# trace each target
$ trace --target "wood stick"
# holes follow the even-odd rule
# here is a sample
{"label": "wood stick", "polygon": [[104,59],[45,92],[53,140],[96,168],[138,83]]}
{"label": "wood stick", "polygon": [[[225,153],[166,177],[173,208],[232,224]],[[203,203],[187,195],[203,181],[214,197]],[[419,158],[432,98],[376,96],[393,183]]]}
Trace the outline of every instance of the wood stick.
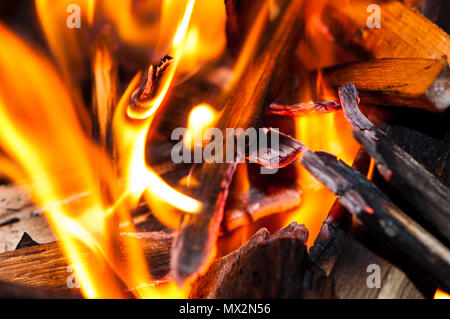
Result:
{"label": "wood stick", "polygon": [[340,0],[328,1],[321,20],[327,27],[338,43],[358,54],[367,57],[379,59],[384,58],[415,58],[440,59],[447,55],[447,61],[450,65],[450,37],[441,29],[419,13],[416,9],[397,1],[378,2],[381,11],[381,28],[369,28],[366,21],[371,13],[367,13],[368,6],[373,4],[373,0],[360,0],[356,1]]}
{"label": "wood stick", "polygon": [[380,130],[373,125],[360,111],[358,107],[358,92],[352,83],[341,88],[339,92],[345,116],[354,128],[354,136],[374,159],[378,170],[385,180],[396,189],[406,202],[410,203],[412,207],[421,218],[434,227],[439,234],[450,243],[450,189],[446,186],[412,157],[397,145]]}
{"label": "wood stick", "polygon": [[435,284],[448,290],[450,286],[450,279],[448,275],[450,268],[450,250],[438,240],[403,212],[393,203],[371,182],[362,175],[348,166],[344,162],[337,160],[332,154],[321,152],[314,153],[308,149],[303,155],[301,162],[303,166],[329,189],[339,197],[339,201],[350,213],[358,218],[367,230],[376,236],[379,240],[418,265],[433,279]]}
{"label": "wood stick", "polygon": [[[241,128],[258,127],[264,112],[265,103],[271,100],[278,89],[283,75],[283,66],[286,58],[292,52],[291,48],[300,30],[300,21],[299,17],[303,6],[302,1],[296,0],[292,1],[283,1],[284,5],[278,25],[265,48],[248,68],[245,74],[226,101],[214,105],[225,105],[222,117],[216,125],[224,131],[228,128]],[[216,164],[206,164],[193,175],[202,187],[192,191],[192,195],[203,203],[202,210],[198,213],[185,215],[181,226],[179,235],[174,244],[172,263],[175,281],[182,284],[189,277],[195,277],[198,272],[209,265],[212,260],[213,253],[223,215],[224,204],[227,197],[229,185],[237,164]]]}
{"label": "wood stick", "polygon": [[288,105],[273,103],[268,107],[267,114],[270,115],[278,115],[285,116],[298,117],[305,116],[312,113],[317,113],[321,114],[333,112],[341,110],[341,106],[332,101],[321,101],[317,102],[312,102]]}
{"label": "wood stick", "polygon": [[388,106],[398,106],[424,109],[429,111],[440,112],[450,107],[450,70],[446,60],[439,60],[408,58],[392,58],[353,63],[330,68],[323,71],[323,77],[327,86],[337,90],[342,85],[351,82],[357,86],[361,97],[365,103]]}
{"label": "wood stick", "polygon": [[[60,248],[57,242],[45,244],[17,250],[0,254],[0,280],[8,282],[30,287],[38,287],[56,291],[65,291],[69,289],[67,283],[71,273],[63,253]],[[135,235],[140,239],[153,279],[162,279],[166,277],[170,270],[170,252],[173,238],[172,234],[161,232],[153,232],[149,233],[138,233]]]}

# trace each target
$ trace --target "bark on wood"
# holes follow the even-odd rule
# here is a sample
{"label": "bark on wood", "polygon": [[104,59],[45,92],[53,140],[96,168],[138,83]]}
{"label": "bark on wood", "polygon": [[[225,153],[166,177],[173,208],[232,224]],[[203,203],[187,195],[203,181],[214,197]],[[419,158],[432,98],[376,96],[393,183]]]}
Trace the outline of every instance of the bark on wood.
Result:
{"label": "bark on wood", "polygon": [[364,102],[378,105],[410,107],[424,109],[430,111],[439,112],[443,111],[450,106],[450,71],[446,60],[441,60],[402,58],[394,58],[360,62],[334,67],[324,70],[323,77],[327,86],[336,89],[345,84],[351,82],[356,85]]}
{"label": "bark on wood", "polygon": [[[217,124],[219,129],[257,127],[264,112],[265,102],[271,99],[279,87],[282,77],[283,65],[287,57],[291,52],[291,46],[294,42],[300,27],[299,17],[302,7],[302,1],[284,1],[285,6],[276,30],[271,37],[267,45],[261,53],[248,68],[245,74],[226,101],[215,105],[225,105],[223,115]],[[192,191],[192,195],[203,203],[202,210],[196,214],[185,215],[179,234],[174,245],[172,262],[175,280],[179,283],[183,283],[188,277],[193,276],[210,262],[223,214],[224,206],[232,176],[237,164],[204,164],[202,168],[193,174],[196,179],[202,187]]]}
{"label": "bark on wood", "polygon": [[435,284],[450,289],[450,281],[448,274],[450,270],[450,250],[432,235],[404,213],[381,192],[375,185],[360,174],[335,157],[327,153],[320,152],[314,153],[308,150],[303,154],[302,165],[328,188],[339,197],[339,201],[350,213],[358,218],[367,230],[371,232],[384,243],[408,259],[413,261],[432,278]]}
{"label": "bark on wood", "polygon": [[381,131],[377,128],[361,113],[358,107],[358,93],[354,85],[350,84],[341,88],[339,92],[345,116],[349,121],[355,130],[354,135],[366,150],[376,161],[378,170],[385,180],[397,190],[399,194],[403,195],[403,199],[414,207],[417,214],[437,231],[441,237],[450,243],[450,189],[445,185],[407,153],[398,146]]}
{"label": "bark on wood", "polygon": [[[56,291],[63,291],[68,290],[67,281],[72,272],[68,270],[68,264],[57,242],[7,252],[0,255],[0,280],[25,286],[32,287],[38,287]],[[170,251],[174,235],[162,232],[147,233],[127,234],[137,236],[140,240],[148,262],[153,279],[162,279],[166,277],[170,270]]]}
{"label": "bark on wood", "polygon": [[321,21],[326,25],[333,36],[338,39],[338,43],[360,55],[377,59],[384,58],[415,58],[440,59],[445,55],[450,62],[450,37],[441,29],[419,13],[416,9],[397,1],[378,2],[381,12],[381,28],[369,28],[367,21],[368,17],[367,8],[374,2],[370,0],[361,0],[348,2],[347,0],[337,0],[335,1],[328,1],[322,15]]}
{"label": "bark on wood", "polygon": [[[244,246],[230,254],[214,261],[207,273],[201,276],[195,281],[190,297],[195,298],[302,298],[307,295],[311,297],[332,297],[332,286],[322,272],[312,267],[308,259],[305,243],[308,236],[308,232],[305,227],[294,222],[286,228],[279,231],[271,236],[266,229],[259,230]],[[306,293],[311,289],[315,290],[315,293]]]}

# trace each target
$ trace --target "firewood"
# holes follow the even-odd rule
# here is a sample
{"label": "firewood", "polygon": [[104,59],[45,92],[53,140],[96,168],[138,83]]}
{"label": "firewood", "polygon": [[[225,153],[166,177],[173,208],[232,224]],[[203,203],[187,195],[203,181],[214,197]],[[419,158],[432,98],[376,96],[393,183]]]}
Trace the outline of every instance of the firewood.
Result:
{"label": "firewood", "polygon": [[318,113],[320,114],[333,112],[341,110],[341,106],[333,101],[321,101],[317,102],[313,102],[288,105],[273,103],[268,107],[267,114],[270,115],[278,115],[285,116],[298,117],[305,116],[312,113]]}
{"label": "firewood", "polygon": [[227,16],[226,30],[227,40],[227,46],[230,53],[235,56],[239,53],[250,30],[255,20],[248,17],[255,17],[264,5],[265,0],[225,0],[225,4]]}
{"label": "firewood", "polygon": [[397,1],[387,1],[377,3],[380,8],[381,18],[381,28],[370,28],[367,23],[370,13],[366,13],[368,6],[373,4],[373,0],[361,0],[348,2],[347,0],[328,1],[322,15],[321,20],[328,28],[329,32],[338,40],[336,42],[364,57],[379,59],[384,58],[415,58],[440,59],[445,56],[450,62],[450,37],[441,29],[419,13],[416,9]]}
{"label": "firewood", "polygon": [[[324,270],[333,268],[337,251],[341,249],[346,233],[339,228],[348,228],[349,221],[348,216],[349,214],[341,204],[336,200],[330,210],[313,245],[310,249],[310,253],[311,257],[314,262],[320,262],[319,266]],[[362,147],[357,154],[351,167],[365,176],[368,173],[371,159],[367,152]]]}
{"label": "firewood", "polygon": [[355,84],[360,92],[360,96],[365,102],[377,105],[411,107],[437,112],[443,111],[450,106],[450,71],[446,60],[438,60],[410,58],[395,58],[393,59],[384,59],[360,62],[334,67],[324,70],[323,77],[327,86],[336,89],[345,84],[351,82]]}
{"label": "firewood", "polygon": [[193,284],[190,296],[192,298],[303,298],[312,287],[316,293],[308,296],[332,297],[332,288],[330,283],[322,273],[313,268],[309,261],[305,243],[309,234],[305,227],[294,222],[286,228],[279,231],[271,237],[267,229],[261,229],[245,244],[239,249],[215,261],[206,273],[198,278]]}
{"label": "firewood", "polygon": [[73,291],[67,292],[59,292],[51,291],[47,289],[31,287],[23,286],[15,284],[0,282],[0,298],[3,299],[81,299],[82,295],[78,292]]}
{"label": "firewood", "polygon": [[[242,128],[257,127],[264,113],[264,107],[266,102],[271,100],[279,87],[283,76],[283,65],[288,55],[292,52],[291,47],[301,27],[299,16],[303,6],[302,1],[295,0],[293,1],[283,1],[284,5],[278,25],[264,49],[248,67],[243,77],[234,88],[229,97],[223,102],[218,101],[213,105],[224,105],[223,114],[215,126],[224,131],[228,128]],[[172,266],[175,280],[180,284],[185,282],[188,277],[194,277],[212,261],[215,245],[223,215],[224,206],[231,180],[237,164],[208,164],[204,163],[201,169],[194,171],[193,176],[202,187],[191,191],[192,196],[203,203],[201,211],[195,214],[186,214],[183,219],[178,236],[174,244]]]}
{"label": "firewood", "polygon": [[245,154],[245,158],[254,163],[257,163],[264,167],[269,169],[282,168],[292,163],[305,148],[304,144],[297,140],[272,128],[263,128],[263,135],[258,138],[265,138],[267,142],[272,140],[272,135],[276,135],[279,142],[277,149],[273,148],[269,145],[261,146],[254,150],[250,150],[249,154]]}
{"label": "firewood", "polygon": [[[323,224],[319,234],[310,250],[311,260],[325,272],[335,283],[335,293],[338,298],[348,299],[371,299],[378,298],[405,299],[424,299],[423,293],[418,290],[407,274],[391,263],[391,259],[378,253],[383,247],[374,252],[363,243],[359,229],[363,226],[355,228],[355,224],[352,220],[352,215],[336,200]],[[366,176],[369,171],[371,159],[367,152],[361,147],[352,165],[355,170]],[[377,289],[369,288],[366,283],[368,274],[367,268],[371,263],[380,266],[381,288]]]}
{"label": "firewood", "polygon": [[[57,242],[47,244],[39,245],[0,254],[0,280],[6,282],[18,284],[31,287],[38,287],[56,291],[61,291],[68,290],[67,281],[70,274],[66,260]],[[164,279],[168,274],[170,270],[170,252],[173,238],[172,234],[161,232],[125,234],[122,236],[134,236],[139,239],[142,245],[153,279]]]}
{"label": "firewood", "polygon": [[445,239],[450,243],[450,189],[426,169],[411,156],[397,145],[380,130],[373,125],[360,111],[358,107],[358,92],[353,84],[348,84],[340,89],[339,94],[345,115],[354,129],[354,136],[358,141],[375,160],[377,165],[377,169],[387,182],[395,188],[403,197],[406,202],[410,203],[420,217],[432,226]]}
{"label": "firewood", "polygon": [[414,262],[431,277],[436,285],[450,290],[450,279],[448,275],[450,268],[450,250],[437,239],[402,211],[383,193],[371,182],[362,175],[329,153],[319,152],[314,153],[308,149],[303,155],[301,162],[304,167],[328,188],[339,197],[339,202],[364,225],[364,227],[383,243],[406,258]]}

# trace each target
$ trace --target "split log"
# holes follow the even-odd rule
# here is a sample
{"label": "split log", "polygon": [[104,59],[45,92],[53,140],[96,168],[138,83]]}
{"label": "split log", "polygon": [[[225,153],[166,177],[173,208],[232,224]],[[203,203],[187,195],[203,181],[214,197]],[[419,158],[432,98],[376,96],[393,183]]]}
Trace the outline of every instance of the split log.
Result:
{"label": "split log", "polygon": [[443,111],[450,106],[450,70],[446,60],[439,60],[404,58],[396,58],[394,59],[385,59],[354,63],[330,68],[323,71],[323,78],[327,86],[336,89],[345,84],[351,82],[356,85],[364,102],[377,105],[411,107],[437,112]]}
{"label": "split log", "polygon": [[450,268],[450,251],[447,247],[408,216],[393,203],[371,182],[358,172],[354,170],[332,155],[327,153],[321,152],[314,153],[307,149],[303,155],[301,162],[304,167],[335,194],[339,196],[339,202],[362,223],[364,227],[383,243],[403,256],[419,265],[433,280],[436,285],[450,290],[450,279],[448,275]]}
{"label": "split log", "polygon": [[[245,74],[224,103],[219,101],[213,105],[224,105],[223,115],[216,125],[223,131],[227,128],[242,128],[257,127],[264,114],[264,108],[266,101],[270,101],[280,86],[283,74],[283,66],[286,59],[293,51],[291,47],[295,42],[295,38],[300,32],[301,22],[299,18],[303,5],[302,0],[283,1],[282,13],[277,26],[268,43],[252,64],[248,66]],[[192,174],[202,187],[191,191],[192,196],[203,203],[201,211],[195,214],[188,214],[184,215],[179,234],[174,244],[172,266],[175,280],[180,284],[190,277],[195,277],[199,271],[208,266],[212,259],[221,221],[230,183],[237,164],[209,164],[205,163],[202,168]]]}
{"label": "split log", "polygon": [[339,94],[345,115],[354,129],[354,136],[358,141],[375,160],[377,168],[380,173],[389,184],[393,186],[406,202],[410,203],[416,214],[434,228],[440,236],[450,242],[450,189],[420,164],[412,157],[398,146],[380,130],[373,125],[360,111],[358,107],[358,93],[354,85],[348,84],[340,89]]}
{"label": "split log", "polygon": [[[68,264],[57,242],[39,245],[0,254],[0,280],[6,282],[18,284],[30,287],[37,287],[55,291],[64,291],[69,289],[67,284],[68,278],[71,274],[71,270],[68,270]],[[138,237],[142,245],[149,267],[153,279],[164,279],[170,271],[170,251],[174,235],[162,232],[153,232],[151,233],[138,233],[134,236]]]}
{"label": "split log", "polygon": [[384,58],[411,58],[440,59],[445,56],[450,65],[450,38],[445,32],[422,15],[416,9],[397,1],[378,2],[381,15],[381,28],[369,28],[367,21],[370,15],[367,11],[368,6],[373,4],[373,0],[361,0],[355,1],[341,0],[328,1],[322,15],[321,20],[327,27],[338,43],[363,57],[379,59]]}
{"label": "split log", "polygon": [[316,290],[311,296],[332,297],[332,285],[320,271],[314,275],[310,273],[315,271],[309,261],[305,244],[309,234],[305,227],[294,222],[286,228],[279,231],[271,237],[267,229],[261,229],[244,245],[239,249],[215,261],[206,273],[198,278],[193,284],[190,297],[195,298],[304,298],[312,287]]}

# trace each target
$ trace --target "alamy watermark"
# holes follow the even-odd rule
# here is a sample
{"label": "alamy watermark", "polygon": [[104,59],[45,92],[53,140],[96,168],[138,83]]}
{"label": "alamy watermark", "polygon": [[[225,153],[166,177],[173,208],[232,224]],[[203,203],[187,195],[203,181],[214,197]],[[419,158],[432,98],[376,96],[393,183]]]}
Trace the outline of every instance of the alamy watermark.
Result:
{"label": "alamy watermark", "polygon": [[375,264],[371,264],[366,268],[367,273],[372,273],[367,277],[366,282],[366,284],[369,289],[377,288],[381,288],[381,269],[379,265]]}

